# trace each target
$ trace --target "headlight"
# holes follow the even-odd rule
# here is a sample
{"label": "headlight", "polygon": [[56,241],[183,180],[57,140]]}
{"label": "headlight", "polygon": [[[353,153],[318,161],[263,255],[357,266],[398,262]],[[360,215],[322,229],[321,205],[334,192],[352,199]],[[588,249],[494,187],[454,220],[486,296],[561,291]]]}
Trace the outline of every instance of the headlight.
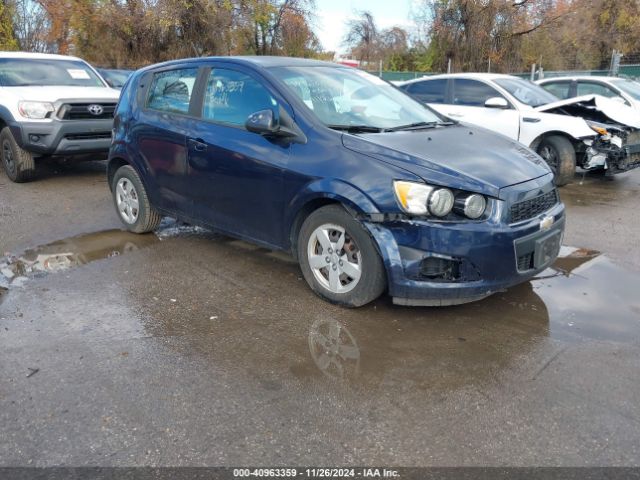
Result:
{"label": "headlight", "polygon": [[445,217],[453,211],[458,215],[473,220],[481,218],[485,212],[487,205],[487,199],[480,194],[454,190],[447,188],[406,181],[393,181],[396,197],[405,212],[411,215],[428,215],[441,218]]}
{"label": "headlight", "polygon": [[432,193],[429,197],[428,206],[429,212],[435,216],[439,217],[443,217],[450,213],[454,204],[454,194],[448,189],[444,188],[440,188],[432,192]]}
{"label": "headlight", "polygon": [[49,113],[54,111],[54,107],[51,103],[47,102],[27,101],[21,101],[18,105],[18,109],[21,115],[27,118],[36,119],[42,119],[46,118]]}
{"label": "headlight", "polygon": [[428,213],[427,207],[427,203],[429,196],[433,190],[433,187],[419,183],[403,181],[394,181],[394,188],[397,200],[406,212],[413,215],[424,215]]}
{"label": "headlight", "polygon": [[466,216],[471,219],[476,219],[482,216],[485,210],[486,206],[486,200],[482,195],[478,194],[472,194],[464,199],[464,204],[463,211]]}

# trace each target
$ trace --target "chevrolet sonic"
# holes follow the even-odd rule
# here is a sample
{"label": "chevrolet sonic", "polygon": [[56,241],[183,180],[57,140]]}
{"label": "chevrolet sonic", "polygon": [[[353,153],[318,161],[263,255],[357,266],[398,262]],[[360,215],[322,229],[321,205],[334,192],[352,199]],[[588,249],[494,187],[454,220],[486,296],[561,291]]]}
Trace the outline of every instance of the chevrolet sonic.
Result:
{"label": "chevrolet sonic", "polygon": [[136,71],[125,84],[116,112],[107,174],[117,213],[127,229],[140,233],[155,230],[162,216],[169,216],[275,249],[291,251],[311,289],[326,300],[346,306],[362,306],[386,291],[398,305],[451,305],[475,300],[527,280],[551,264],[558,254],[564,230],[564,210],[553,181],[553,174],[537,154],[507,137],[449,120],[377,77],[356,69],[325,62],[279,57],[215,57],[172,61]]}

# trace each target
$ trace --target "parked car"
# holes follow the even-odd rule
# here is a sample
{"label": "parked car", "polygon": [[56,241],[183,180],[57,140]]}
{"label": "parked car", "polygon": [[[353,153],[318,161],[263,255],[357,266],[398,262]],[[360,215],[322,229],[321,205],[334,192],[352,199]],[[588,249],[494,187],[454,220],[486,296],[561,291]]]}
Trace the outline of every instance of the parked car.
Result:
{"label": "parked car", "polygon": [[577,165],[585,170],[598,170],[605,169],[608,174],[620,173],[640,166],[640,117],[628,107],[595,95],[559,101],[557,97],[529,81],[508,75],[471,73],[439,75],[412,80],[399,84],[400,88],[450,118],[489,129],[517,140],[540,154],[554,171],[557,185],[564,185],[572,180]]}
{"label": "parked car", "polygon": [[105,159],[111,142],[111,129],[115,107],[120,93],[106,85],[92,67],[81,59],[67,56],[18,52],[0,52],[0,139],[2,163],[9,179],[15,182],[24,182],[34,178],[36,162],[48,158]]}
{"label": "parked car", "polygon": [[140,233],[155,230],[164,214],[275,249],[289,250],[299,262],[305,279],[318,296],[345,306],[363,306],[387,290],[396,303],[406,305],[448,305],[476,300],[528,279],[551,264],[557,256],[564,229],[564,209],[554,185],[552,172],[534,152],[503,136],[451,122],[380,79],[359,70],[331,63],[280,57],[224,57],[172,61],[136,71],[122,93],[114,122],[114,140],[109,154],[108,177],[116,210],[126,229]]}
{"label": "parked car", "polygon": [[622,103],[635,109],[640,111],[640,83],[625,78],[602,76],[572,76],[570,77],[560,77],[538,80],[536,83],[555,96],[561,99],[565,99],[588,95],[600,95]]}
{"label": "parked car", "polygon": [[111,69],[97,68],[96,70],[109,85],[109,86],[118,90],[121,90],[124,85],[129,77],[133,72],[133,70],[119,69]]}

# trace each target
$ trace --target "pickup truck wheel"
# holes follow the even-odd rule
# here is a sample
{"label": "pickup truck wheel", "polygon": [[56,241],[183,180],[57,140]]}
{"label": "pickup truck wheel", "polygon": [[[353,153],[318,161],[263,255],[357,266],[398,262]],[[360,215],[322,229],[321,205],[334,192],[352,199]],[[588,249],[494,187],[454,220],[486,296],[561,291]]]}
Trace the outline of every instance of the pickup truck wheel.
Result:
{"label": "pickup truck wheel", "polygon": [[136,171],[130,165],[126,165],[119,168],[115,174],[112,183],[112,188],[114,204],[119,217],[126,228],[130,231],[136,233],[145,233],[155,230],[158,226],[162,218],[160,214],[154,209],[149,200],[145,189]]}
{"label": "pickup truck wheel", "polygon": [[556,185],[560,186],[565,185],[571,182],[575,174],[576,164],[576,155],[575,150],[572,144],[567,138],[560,136],[550,136],[543,139],[538,146],[537,152],[548,164],[554,173]]}
{"label": "pickup truck wheel", "polygon": [[315,211],[304,221],[298,236],[298,256],[303,276],[314,292],[324,299],[336,304],[348,307],[358,307],[373,301],[382,294],[386,287],[386,273],[381,259],[369,234],[345,209],[338,205],[328,205]]}
{"label": "pickup truck wheel", "polygon": [[0,143],[2,162],[5,172],[10,180],[17,183],[22,183],[31,180],[35,175],[35,162],[32,154],[22,149],[17,143],[9,127],[4,127],[0,133]]}

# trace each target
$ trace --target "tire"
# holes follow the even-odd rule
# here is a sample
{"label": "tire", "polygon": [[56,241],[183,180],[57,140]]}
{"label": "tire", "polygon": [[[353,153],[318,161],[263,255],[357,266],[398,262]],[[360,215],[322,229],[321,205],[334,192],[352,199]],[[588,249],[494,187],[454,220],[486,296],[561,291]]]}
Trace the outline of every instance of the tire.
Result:
{"label": "tire", "polygon": [[35,162],[32,154],[22,149],[17,143],[9,127],[4,127],[0,132],[0,154],[2,158],[2,164],[7,175],[10,180],[16,183],[23,183],[29,181],[35,177]]}
{"label": "tire", "polygon": [[136,233],[146,233],[155,230],[158,226],[162,218],[160,214],[156,211],[149,201],[147,193],[136,171],[130,165],[124,165],[117,170],[112,181],[112,194],[117,214],[127,230]]}
{"label": "tire", "polygon": [[576,168],[576,153],[573,144],[566,138],[562,136],[550,136],[543,139],[538,146],[537,152],[548,164],[554,173],[556,186],[562,186],[568,184],[573,180]]}
{"label": "tire", "polygon": [[[385,291],[387,282],[383,262],[368,232],[340,205],[328,205],[317,210],[310,214],[303,223],[298,236],[297,249],[298,257],[303,276],[313,291],[320,297],[333,303],[347,307],[359,307],[376,299]],[[356,272],[359,276],[356,280]]]}

